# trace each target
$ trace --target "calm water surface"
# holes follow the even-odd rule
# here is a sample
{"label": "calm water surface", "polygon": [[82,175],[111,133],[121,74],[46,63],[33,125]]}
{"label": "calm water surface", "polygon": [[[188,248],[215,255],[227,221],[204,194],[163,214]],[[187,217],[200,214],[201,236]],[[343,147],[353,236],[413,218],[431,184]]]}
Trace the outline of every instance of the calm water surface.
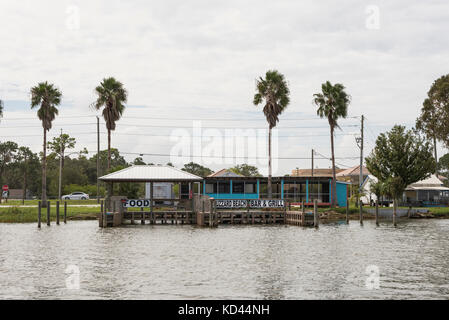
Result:
{"label": "calm water surface", "polygon": [[[449,299],[449,220],[416,220],[402,223],[395,230],[388,223],[377,228],[370,220],[362,227],[356,222],[346,225],[321,225],[319,230],[288,226],[221,226],[215,229],[203,229],[190,226],[129,226],[120,228],[100,229],[96,221],[71,221],[66,225],[37,228],[35,224],[0,224],[0,299],[240,299],[416,299]],[[365,287],[366,267],[376,264],[380,271],[380,289],[372,290]],[[67,265],[77,265],[80,271],[80,290],[66,289]]]}

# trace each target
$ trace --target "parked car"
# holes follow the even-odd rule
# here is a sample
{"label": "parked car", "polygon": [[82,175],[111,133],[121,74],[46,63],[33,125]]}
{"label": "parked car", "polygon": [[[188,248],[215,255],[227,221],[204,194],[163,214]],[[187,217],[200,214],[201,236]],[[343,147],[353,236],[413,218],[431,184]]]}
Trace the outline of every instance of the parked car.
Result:
{"label": "parked car", "polygon": [[62,196],[62,200],[87,200],[89,199],[89,195],[85,193],[81,192],[74,192],[68,195],[64,195]]}

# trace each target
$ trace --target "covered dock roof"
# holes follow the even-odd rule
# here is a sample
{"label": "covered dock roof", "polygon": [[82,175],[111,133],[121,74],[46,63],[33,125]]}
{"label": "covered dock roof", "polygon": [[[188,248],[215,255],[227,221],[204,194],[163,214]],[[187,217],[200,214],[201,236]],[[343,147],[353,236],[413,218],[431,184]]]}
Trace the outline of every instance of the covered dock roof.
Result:
{"label": "covered dock roof", "polygon": [[203,178],[170,166],[162,165],[133,165],[133,166],[108,174],[99,178],[99,180],[106,182],[199,182],[203,181]]}

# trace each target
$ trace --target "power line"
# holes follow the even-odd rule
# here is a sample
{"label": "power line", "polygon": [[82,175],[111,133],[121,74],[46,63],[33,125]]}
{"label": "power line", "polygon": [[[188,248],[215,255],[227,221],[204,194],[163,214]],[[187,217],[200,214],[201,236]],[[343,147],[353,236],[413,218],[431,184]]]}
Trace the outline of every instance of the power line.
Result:
{"label": "power line", "polygon": [[[248,156],[244,157],[230,156],[215,156],[203,155],[199,156],[189,155],[180,155],[166,154],[146,153],[124,152],[120,152],[120,154],[136,155],[145,156],[170,156],[190,158],[208,158],[231,159],[268,159],[268,156],[262,157],[258,157]],[[272,159],[285,160],[309,160],[312,158],[310,157],[272,157]],[[337,159],[357,159],[360,157],[341,157]],[[315,158],[316,159],[329,160],[329,158]]]}

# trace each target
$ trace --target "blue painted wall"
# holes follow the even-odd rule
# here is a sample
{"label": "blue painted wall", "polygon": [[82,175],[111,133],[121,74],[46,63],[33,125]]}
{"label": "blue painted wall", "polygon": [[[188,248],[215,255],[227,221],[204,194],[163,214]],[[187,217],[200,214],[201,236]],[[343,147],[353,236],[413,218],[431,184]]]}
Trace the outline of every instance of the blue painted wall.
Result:
{"label": "blue painted wall", "polygon": [[347,190],[348,184],[339,182],[337,180],[336,186],[337,198],[337,202],[338,206],[342,207],[346,207],[347,201]]}
{"label": "blue painted wall", "polygon": [[[205,184],[203,184],[203,194],[207,195],[216,199],[260,199],[260,184],[258,179],[257,184],[257,193],[249,194],[240,194],[230,193],[224,194],[205,193]],[[341,182],[337,181],[336,185],[337,193],[337,204],[341,207],[345,207],[347,202],[347,192],[348,184]],[[307,179],[306,184],[306,202],[309,202],[309,182]],[[283,179],[281,182],[281,190],[282,188],[281,196],[282,200],[284,197],[283,192],[284,186]],[[231,192],[232,192],[232,180],[231,182]],[[330,188],[330,194],[331,192],[331,186]]]}
{"label": "blue painted wall", "polygon": [[258,194],[234,194],[236,193],[230,194],[215,194],[207,193],[206,195],[211,197],[215,199],[259,199],[259,198]]}

